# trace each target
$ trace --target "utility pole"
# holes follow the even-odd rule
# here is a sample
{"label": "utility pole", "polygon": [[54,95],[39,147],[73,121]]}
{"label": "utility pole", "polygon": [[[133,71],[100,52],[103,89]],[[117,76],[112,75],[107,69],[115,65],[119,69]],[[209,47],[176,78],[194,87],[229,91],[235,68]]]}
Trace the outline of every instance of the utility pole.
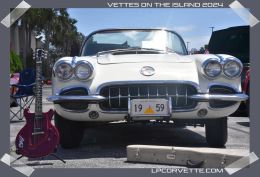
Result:
{"label": "utility pole", "polygon": [[187,50],[189,54],[189,43],[191,43],[187,41],[186,44]]}
{"label": "utility pole", "polygon": [[214,28],[214,26],[210,27],[209,28],[213,29],[211,31],[213,34]]}

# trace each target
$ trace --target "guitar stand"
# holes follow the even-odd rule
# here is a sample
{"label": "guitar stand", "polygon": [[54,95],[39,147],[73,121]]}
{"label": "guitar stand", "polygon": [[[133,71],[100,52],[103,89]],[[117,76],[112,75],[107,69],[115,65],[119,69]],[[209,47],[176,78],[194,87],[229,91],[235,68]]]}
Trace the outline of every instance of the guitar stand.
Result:
{"label": "guitar stand", "polygon": [[52,154],[48,154],[56,158],[64,163],[65,163],[67,162],[55,154],[54,153],[50,153]]}
{"label": "guitar stand", "polygon": [[[57,155],[53,153],[50,153],[52,154],[48,154],[50,155],[61,161],[61,162],[66,163],[66,161],[61,158]],[[13,163],[18,160],[22,158],[23,157],[25,156],[22,155],[17,158],[12,162],[10,163]],[[44,159],[44,157],[41,157],[41,159]],[[48,156],[48,155],[47,154],[47,156]],[[45,157],[46,157],[46,156],[45,155]]]}
{"label": "guitar stand", "polygon": [[23,157],[25,156],[22,155],[20,156],[16,159],[14,159],[16,160],[12,162],[14,162],[22,158]]}

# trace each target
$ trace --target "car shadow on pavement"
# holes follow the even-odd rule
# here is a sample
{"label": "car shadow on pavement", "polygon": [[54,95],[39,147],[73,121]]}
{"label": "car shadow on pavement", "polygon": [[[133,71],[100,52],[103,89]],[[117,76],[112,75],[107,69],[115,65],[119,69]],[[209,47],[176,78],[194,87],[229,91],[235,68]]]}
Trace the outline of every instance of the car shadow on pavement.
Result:
{"label": "car shadow on pavement", "polygon": [[[115,158],[126,158],[126,146],[136,144],[171,146],[198,147],[206,147],[208,146],[206,142],[205,137],[195,132],[185,128],[176,128],[171,125],[167,124],[163,125],[159,123],[139,124],[130,124],[114,123],[114,124],[95,126],[97,127],[90,127],[85,130],[85,136],[80,147],[72,149],[64,149],[59,147],[57,151],[57,155],[63,159],[79,159],[102,158],[108,157]],[[49,156],[44,159],[48,160],[53,159],[53,157]]]}

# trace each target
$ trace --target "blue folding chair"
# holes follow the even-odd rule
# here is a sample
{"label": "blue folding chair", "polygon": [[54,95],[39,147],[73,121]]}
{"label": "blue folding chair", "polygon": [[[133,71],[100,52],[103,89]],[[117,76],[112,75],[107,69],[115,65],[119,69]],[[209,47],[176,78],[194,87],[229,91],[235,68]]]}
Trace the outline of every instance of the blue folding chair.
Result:
{"label": "blue folding chair", "polygon": [[11,93],[10,98],[16,100],[19,107],[18,112],[17,109],[18,108],[10,107],[10,112],[13,114],[11,118],[10,116],[10,120],[11,120],[16,117],[20,120],[24,119],[23,118],[23,110],[28,107],[30,107],[33,102],[35,98],[34,88],[35,84],[35,71],[32,69],[29,68],[24,70],[20,73],[19,79],[19,83],[17,84],[13,84],[10,86],[16,87],[18,90],[15,94]]}

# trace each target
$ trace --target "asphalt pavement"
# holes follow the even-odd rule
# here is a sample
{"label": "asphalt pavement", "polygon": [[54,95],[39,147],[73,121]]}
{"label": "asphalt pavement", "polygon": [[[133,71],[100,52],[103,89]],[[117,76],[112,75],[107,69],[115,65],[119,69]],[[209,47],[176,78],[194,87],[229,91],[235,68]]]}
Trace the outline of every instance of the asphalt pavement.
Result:
{"label": "asphalt pavement", "polygon": [[[65,160],[65,164],[52,156],[48,156],[41,159],[32,159],[22,158],[21,161],[35,168],[151,168],[170,167],[167,165],[147,164],[137,163],[128,163],[126,160],[126,146],[134,144],[157,145],[191,147],[208,147],[205,138],[205,131],[204,127],[196,127],[176,128],[171,124],[152,123],[144,124],[140,123],[128,124],[121,122],[119,123],[112,123],[105,125],[101,125],[93,127],[89,127],[85,129],[85,135],[80,147],[73,149],[64,149],[59,147],[56,153],[59,157]],[[249,150],[250,125],[249,125],[249,117],[228,117],[228,141],[225,148],[230,149],[238,149]],[[17,133],[25,125],[25,120],[20,121],[15,119],[10,122],[10,154],[15,157],[18,157],[13,150],[15,150],[14,141]],[[43,111],[46,111],[53,107],[52,103],[46,102],[46,97],[51,94],[51,87],[44,87],[43,92]],[[32,113],[34,110],[34,106],[31,107]]]}

